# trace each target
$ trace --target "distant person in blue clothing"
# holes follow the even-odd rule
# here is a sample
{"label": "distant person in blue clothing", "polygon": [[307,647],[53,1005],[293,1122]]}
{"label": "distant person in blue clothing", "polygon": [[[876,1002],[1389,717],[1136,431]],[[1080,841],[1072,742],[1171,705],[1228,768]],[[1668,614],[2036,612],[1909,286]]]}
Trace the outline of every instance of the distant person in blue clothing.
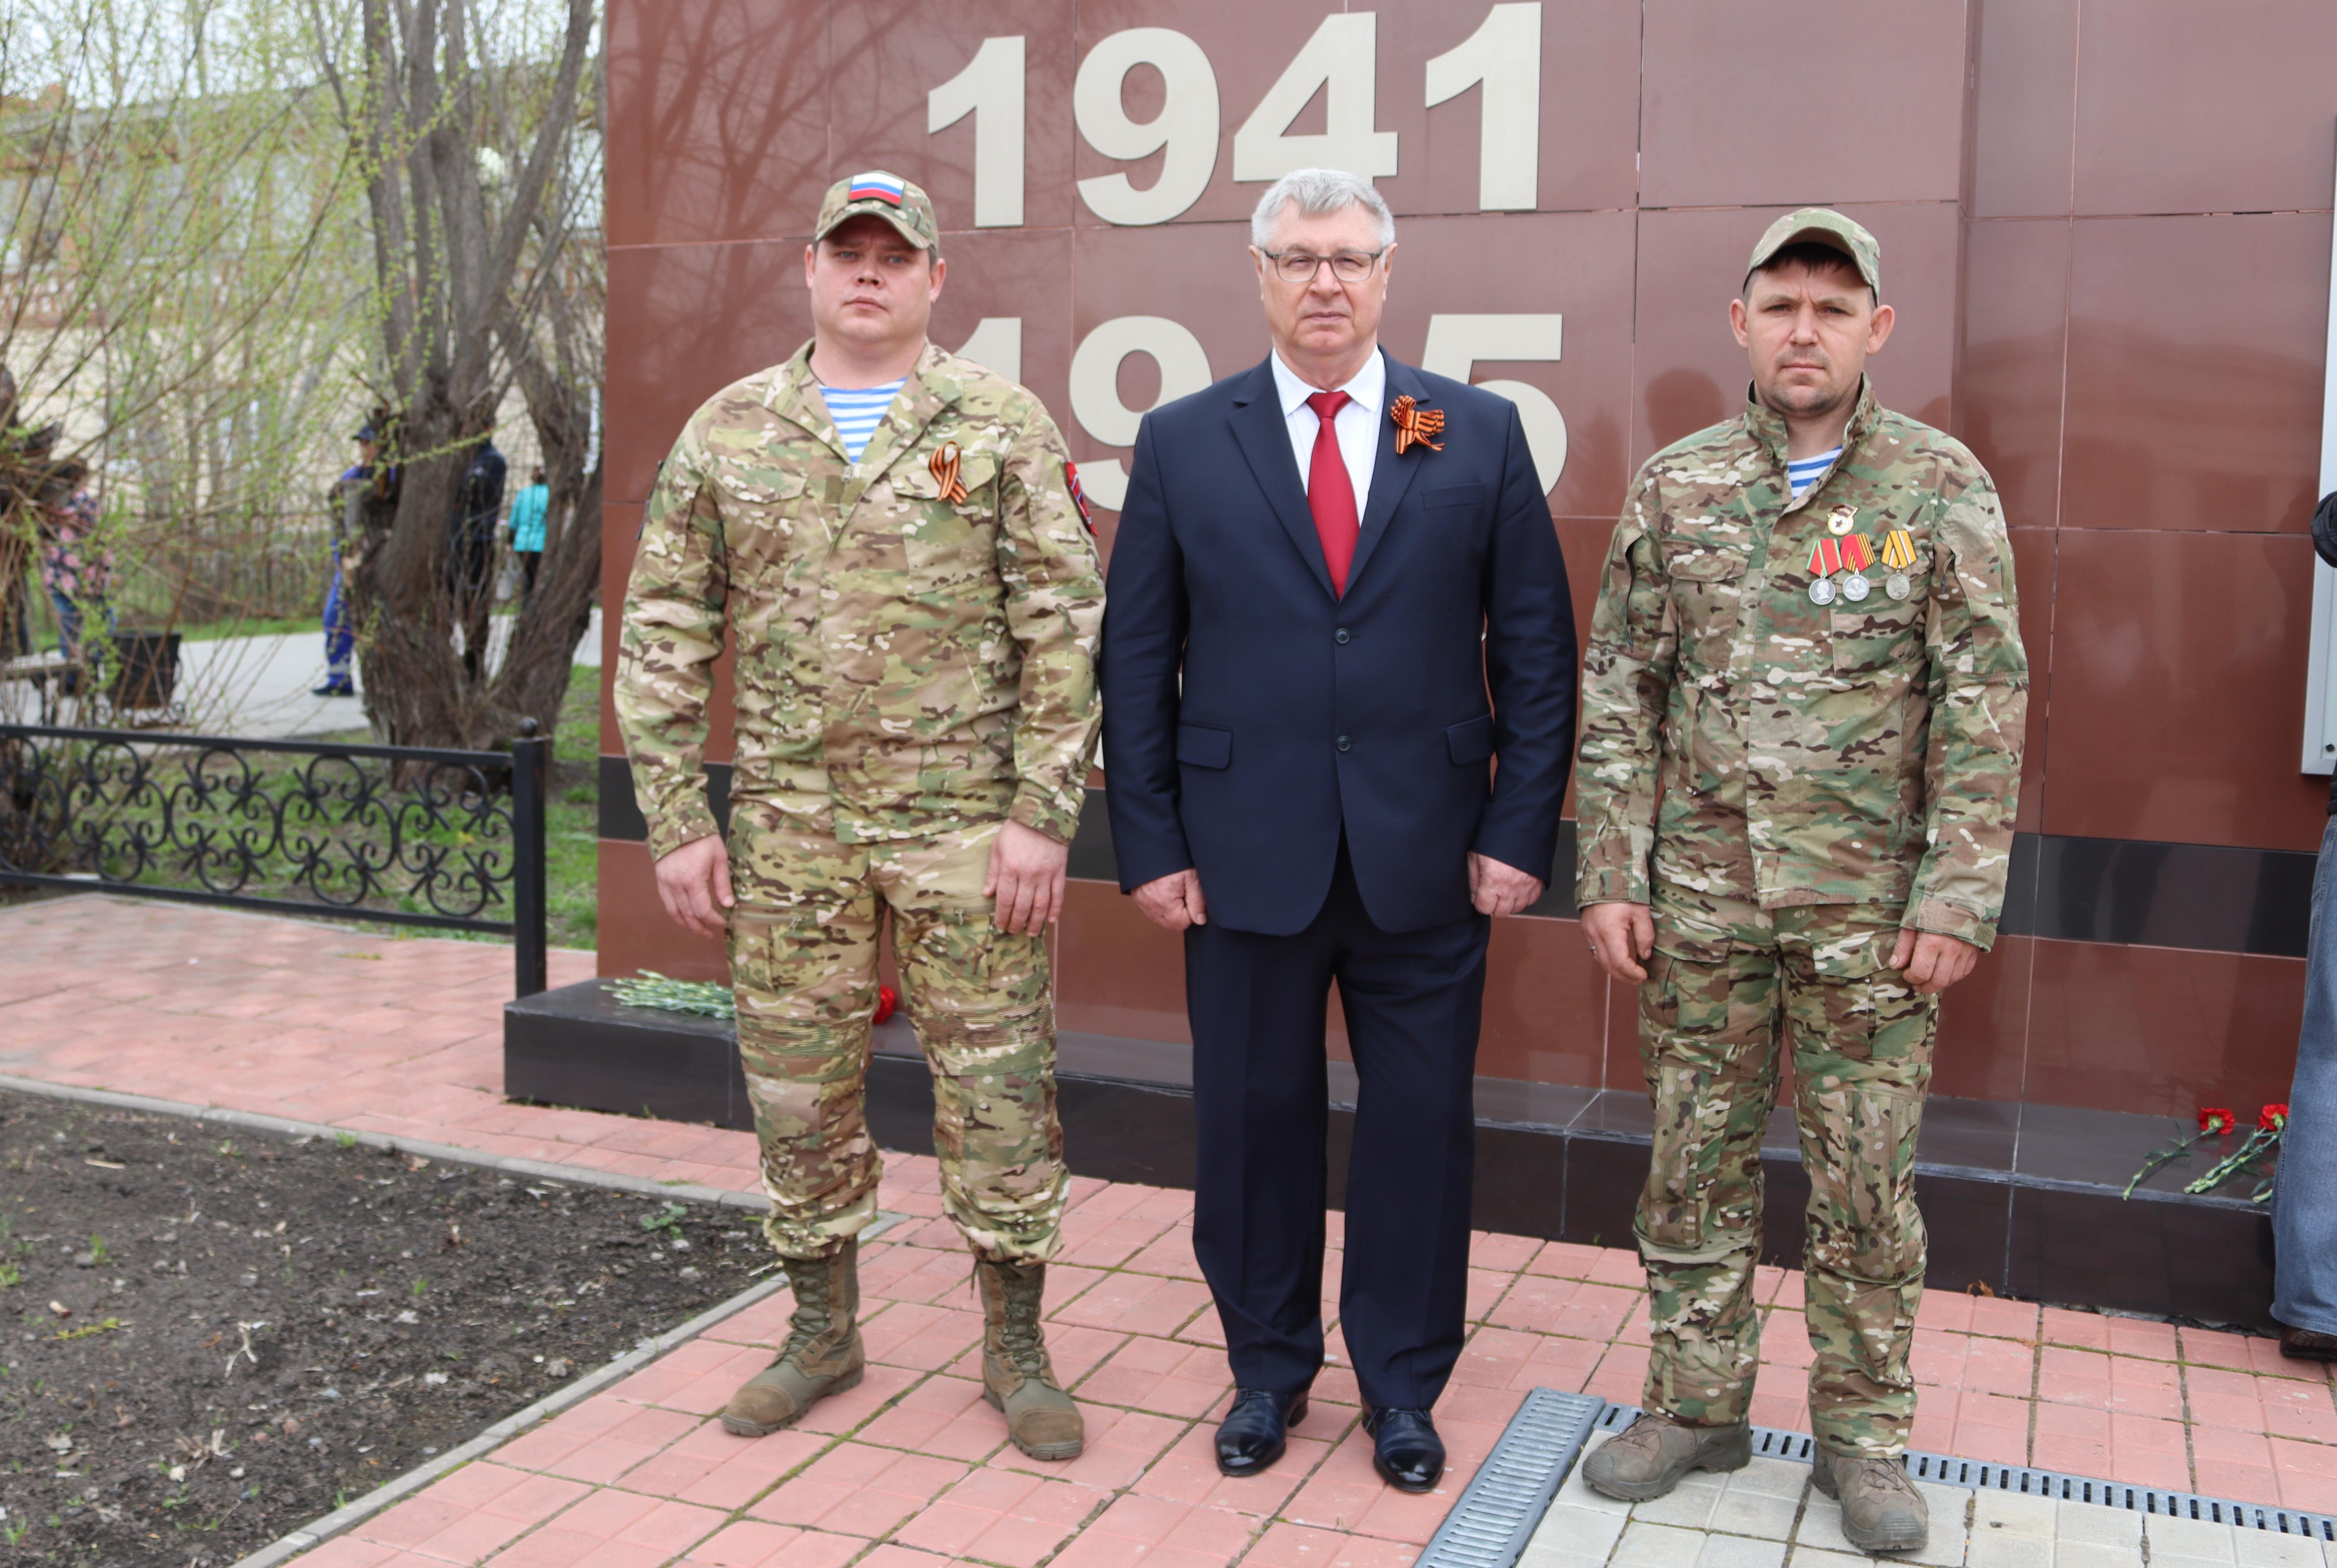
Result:
{"label": "distant person in blue clothing", "polygon": [[516,495],[512,503],[509,517],[511,548],[520,568],[523,596],[532,595],[545,543],[545,519],[549,495],[544,469],[539,466],[533,467],[530,484]]}
{"label": "distant person in blue clothing", "polygon": [[[2275,1250],[2273,1317],[2282,1326],[2282,1351],[2290,1357],[2337,1360],[2337,779],[2332,779],[2330,818],[2321,844],[2312,898],[2303,1015],[2272,1202]],[[2321,559],[2337,567],[2337,493],[2322,499],[2311,524],[2314,545]]]}
{"label": "distant person in blue clothing", "polygon": [[379,449],[376,426],[368,420],[354,435],[359,459],[338,477],[329,500],[332,519],[331,560],[323,617],[327,672],[325,682],[311,692],[319,697],[353,697],[357,694],[353,682],[354,634],[349,617],[343,563],[345,547],[362,536],[361,506],[373,480]]}

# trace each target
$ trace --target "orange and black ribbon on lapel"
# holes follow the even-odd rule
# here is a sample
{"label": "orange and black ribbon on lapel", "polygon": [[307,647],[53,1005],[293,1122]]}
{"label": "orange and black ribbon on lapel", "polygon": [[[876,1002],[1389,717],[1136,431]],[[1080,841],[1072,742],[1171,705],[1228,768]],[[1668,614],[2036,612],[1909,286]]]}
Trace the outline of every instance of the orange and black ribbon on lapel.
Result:
{"label": "orange and black ribbon on lapel", "polygon": [[1442,451],[1442,444],[1432,438],[1443,433],[1446,416],[1442,410],[1419,408],[1411,394],[1397,396],[1391,407],[1391,416],[1397,426],[1396,451],[1399,456],[1415,443],[1433,451]]}
{"label": "orange and black ribbon on lapel", "polygon": [[969,496],[960,478],[960,449],[955,442],[944,442],[931,456],[929,467],[940,488],[940,498],[950,505],[964,502]]}

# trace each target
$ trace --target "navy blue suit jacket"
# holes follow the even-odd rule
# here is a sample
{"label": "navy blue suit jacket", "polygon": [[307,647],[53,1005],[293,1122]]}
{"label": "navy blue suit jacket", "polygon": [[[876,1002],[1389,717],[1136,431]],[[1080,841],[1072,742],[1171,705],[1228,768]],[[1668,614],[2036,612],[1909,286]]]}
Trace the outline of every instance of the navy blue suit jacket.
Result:
{"label": "navy blue suit jacket", "polygon": [[1472,910],[1465,857],[1472,850],[1548,880],[1571,755],[1576,655],[1570,598],[1553,525],[1514,405],[1498,396],[1389,359],[1385,392],[1446,413],[1442,449],[1394,453],[1395,423],[1385,416],[1345,597],[1334,593],[1268,362],[1149,412],[1141,424],[1110,561],[1101,669],[1107,800],[1123,890],[1195,867],[1213,924],[1274,936],[1303,931],[1324,906],[1344,829],[1360,893],[1374,925],[1394,934],[1458,920]]}

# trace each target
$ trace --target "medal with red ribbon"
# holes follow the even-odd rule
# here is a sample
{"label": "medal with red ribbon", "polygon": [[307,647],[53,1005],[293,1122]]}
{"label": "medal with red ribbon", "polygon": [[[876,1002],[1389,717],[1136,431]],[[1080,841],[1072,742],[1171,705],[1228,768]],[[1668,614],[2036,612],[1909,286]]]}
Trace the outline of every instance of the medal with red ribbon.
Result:
{"label": "medal with red ribbon", "polygon": [[[1852,535],[1844,538],[1821,537],[1814,543],[1807,564],[1813,578],[1808,593],[1812,602],[1824,606],[1832,603],[1838,593],[1853,603],[1863,600],[1871,591],[1871,583],[1862,573],[1873,564],[1873,553],[1863,535]],[[1833,580],[1836,573],[1847,570],[1849,574],[1838,587]]]}

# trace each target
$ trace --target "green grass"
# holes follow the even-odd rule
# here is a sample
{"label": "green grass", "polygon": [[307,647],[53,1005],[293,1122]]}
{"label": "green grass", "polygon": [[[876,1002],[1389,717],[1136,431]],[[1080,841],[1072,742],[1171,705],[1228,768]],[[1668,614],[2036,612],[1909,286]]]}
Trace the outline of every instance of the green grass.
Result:
{"label": "green grass", "polygon": [[[573,665],[552,735],[554,765],[546,809],[547,938],[551,946],[590,950],[597,946],[597,867],[601,670],[596,667]],[[498,943],[505,938],[491,935],[379,926],[367,928],[394,938],[432,935]],[[366,743],[374,740],[369,728],[331,734],[324,739]]]}
{"label": "green grass", "polygon": [[555,769],[546,812],[547,876],[547,920],[550,943],[556,946],[592,949],[597,946],[598,758],[600,736],[600,669],[580,665],[572,668],[554,733]]}
{"label": "green grass", "polygon": [[[573,665],[553,731],[553,771],[546,808],[547,939],[552,946],[591,950],[597,946],[597,868],[601,670],[595,667]],[[391,938],[437,936],[492,942],[505,940],[498,936],[383,926],[368,928]],[[360,729],[326,738],[354,742],[371,741],[371,730]]]}
{"label": "green grass", "polygon": [[[263,616],[241,617],[199,623],[182,622],[168,628],[179,633],[183,642],[202,642],[237,637],[252,637],[305,633],[322,635],[322,615],[275,619]],[[170,612],[168,604],[159,608],[117,600],[115,605],[122,632],[162,630]],[[54,611],[44,592],[34,595],[31,629],[36,647],[46,649],[56,646],[60,636]]]}
{"label": "green grass", "polygon": [[[547,936],[552,946],[590,950],[597,946],[598,756],[600,715],[600,671],[594,667],[574,666],[553,731],[553,766],[546,809]],[[510,939],[499,935],[385,925],[359,919],[354,928],[391,941],[434,936],[502,944]],[[367,744],[375,739],[367,727],[318,738]],[[255,885],[249,891],[264,896],[305,897],[288,886]],[[460,831],[450,827],[425,836],[453,848],[460,841]],[[267,760],[257,765],[261,772],[284,771],[298,765]],[[152,808],[135,808],[123,815],[145,818]],[[399,902],[417,910],[421,906],[409,897]],[[157,879],[167,884],[180,879],[167,876]]]}

